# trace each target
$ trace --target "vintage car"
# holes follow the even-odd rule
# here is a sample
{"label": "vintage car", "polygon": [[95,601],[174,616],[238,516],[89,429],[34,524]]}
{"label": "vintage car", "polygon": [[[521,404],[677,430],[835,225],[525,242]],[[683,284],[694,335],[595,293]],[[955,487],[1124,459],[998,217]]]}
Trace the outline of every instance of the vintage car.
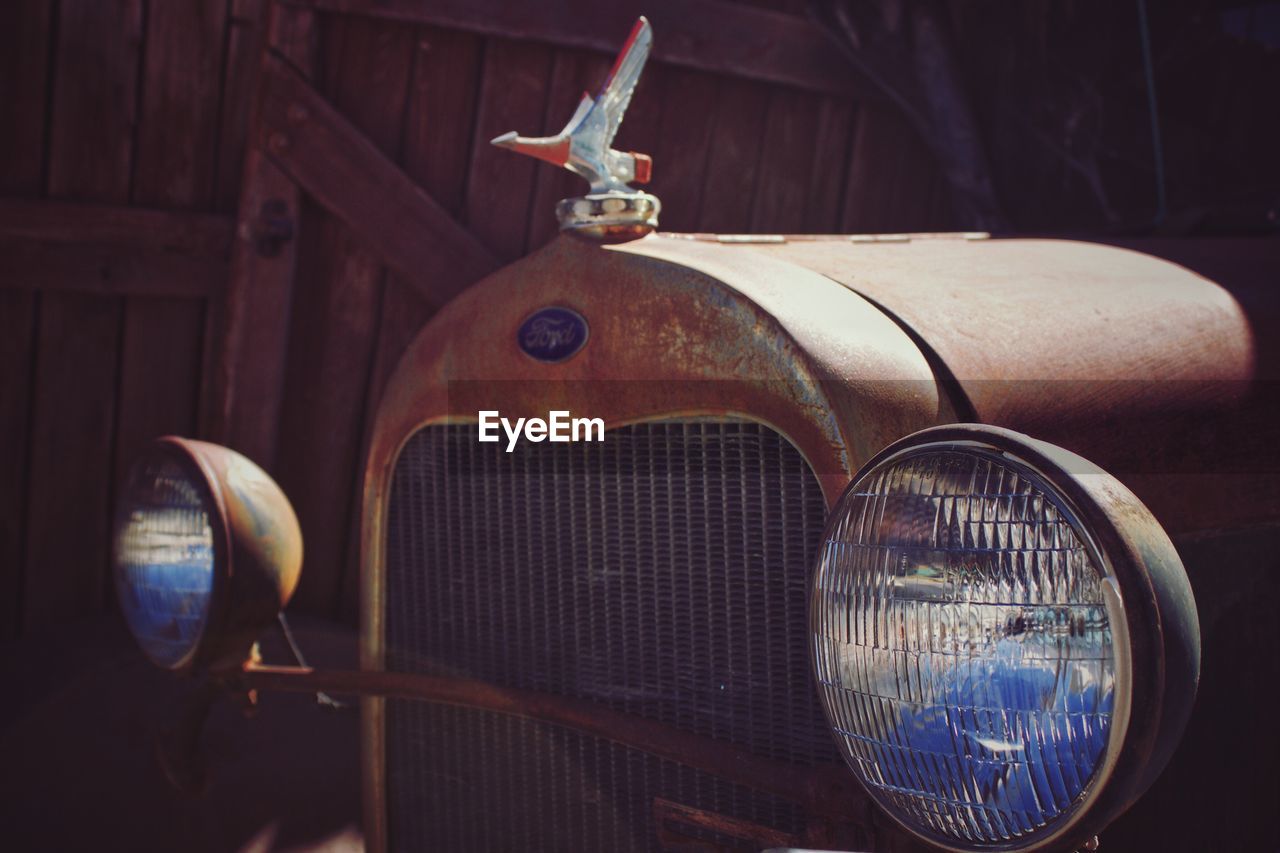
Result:
{"label": "vintage car", "polygon": [[[1275,556],[1280,497],[1266,331],[1227,290],[1177,264],[1113,245],[966,234],[877,236],[660,235],[657,199],[631,189],[649,162],[609,147],[648,48],[648,25],[640,24],[598,98],[587,97],[562,135],[536,141],[508,134],[494,142],[568,167],[592,181],[592,193],[559,205],[564,235],[468,289],[429,322],[403,357],[382,400],[364,474],[360,668],[352,672],[265,665],[252,648],[297,583],[303,543],[287,499],[258,467],[229,449],[173,437],[158,440],[133,468],[121,498],[114,560],[122,611],[152,661],[199,678],[188,730],[166,754],[190,745],[213,696],[279,689],[361,695],[365,840],[372,850],[747,848],[1022,850],[1095,848],[1111,823],[1163,850],[1183,820],[1224,820],[1223,837],[1266,843],[1265,788],[1278,743],[1267,702],[1250,698],[1249,667],[1275,671]],[[1207,655],[1200,706],[1201,630]],[[1171,759],[1171,773],[1141,802]]]}

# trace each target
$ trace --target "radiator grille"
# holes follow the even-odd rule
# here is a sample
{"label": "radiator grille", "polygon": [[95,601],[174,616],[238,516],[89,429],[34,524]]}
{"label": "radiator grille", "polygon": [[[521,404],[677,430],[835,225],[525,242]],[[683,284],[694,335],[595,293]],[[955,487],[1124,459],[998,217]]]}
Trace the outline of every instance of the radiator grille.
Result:
{"label": "radiator grille", "polygon": [[[787,440],[763,425],[740,421],[651,422],[608,432],[604,442],[521,444],[509,455],[502,444],[477,443],[475,425],[430,425],[411,437],[394,469],[385,560],[387,668],[412,672],[437,668],[502,685],[584,698],[730,742],[761,755],[806,765],[838,760],[818,706],[807,659],[806,578],[822,533],[825,507],[817,481],[801,456]],[[392,849],[462,848],[647,849],[659,846],[652,819],[655,796],[791,833],[801,830],[804,817],[782,801],[616,744],[552,726],[481,712],[390,700],[387,705],[388,824]]]}

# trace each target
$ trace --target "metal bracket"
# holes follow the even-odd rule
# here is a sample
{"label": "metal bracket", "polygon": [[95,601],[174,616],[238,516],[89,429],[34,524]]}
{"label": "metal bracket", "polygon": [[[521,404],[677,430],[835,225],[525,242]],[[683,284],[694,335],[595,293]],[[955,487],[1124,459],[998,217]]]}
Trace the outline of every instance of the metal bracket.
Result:
{"label": "metal bracket", "polygon": [[294,238],[295,234],[294,222],[287,202],[279,198],[270,198],[263,201],[257,216],[250,225],[250,232],[255,250],[260,257],[271,258],[279,256],[285,244]]}

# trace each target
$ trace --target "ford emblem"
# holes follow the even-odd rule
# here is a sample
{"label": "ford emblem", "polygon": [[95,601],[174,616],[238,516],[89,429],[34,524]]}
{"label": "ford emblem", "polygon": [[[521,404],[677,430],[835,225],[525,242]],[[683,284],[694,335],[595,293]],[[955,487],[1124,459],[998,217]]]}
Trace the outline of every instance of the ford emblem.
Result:
{"label": "ford emblem", "polygon": [[580,351],[587,341],[589,330],[586,319],[572,309],[556,306],[550,306],[537,310],[523,322],[518,331],[518,344],[524,352],[537,360],[550,363],[562,362]]}

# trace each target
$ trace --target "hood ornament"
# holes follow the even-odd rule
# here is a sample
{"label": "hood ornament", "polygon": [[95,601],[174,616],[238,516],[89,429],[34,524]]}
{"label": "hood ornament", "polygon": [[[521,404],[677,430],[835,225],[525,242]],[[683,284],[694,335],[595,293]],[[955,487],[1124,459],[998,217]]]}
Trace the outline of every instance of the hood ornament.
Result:
{"label": "hood ornament", "polygon": [[594,98],[586,92],[564,129],[555,136],[532,138],[510,132],[494,138],[491,143],[566,168],[591,182],[589,195],[563,199],[555,207],[561,230],[608,242],[621,242],[643,236],[656,228],[660,204],[656,196],[630,188],[629,183],[648,183],[653,160],[647,155],[616,150],[611,147],[651,49],[653,32],[646,18],[639,17],[601,90]]}

